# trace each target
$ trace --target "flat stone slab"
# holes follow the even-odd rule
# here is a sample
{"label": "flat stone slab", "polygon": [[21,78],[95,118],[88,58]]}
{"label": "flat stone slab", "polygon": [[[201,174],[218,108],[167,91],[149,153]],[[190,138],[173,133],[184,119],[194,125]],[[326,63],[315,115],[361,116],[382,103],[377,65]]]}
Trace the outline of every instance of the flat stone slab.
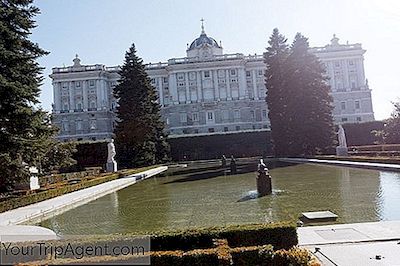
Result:
{"label": "flat stone slab", "polygon": [[0,242],[6,242],[10,243],[15,242],[20,242],[46,240],[54,240],[59,239],[55,232],[47,228],[42,227],[38,226],[22,225],[13,225],[11,226],[0,226]]}
{"label": "flat stone slab", "polygon": [[[320,246],[318,252],[314,253],[325,266],[333,266],[337,265],[344,266],[353,266],[357,265],[370,266],[387,266],[400,265],[400,246],[397,241],[389,241],[385,242],[376,242],[349,244],[332,245]],[[310,251],[314,252],[315,247],[309,247]]]}
{"label": "flat stone slab", "polygon": [[306,218],[310,220],[323,219],[332,219],[336,220],[338,217],[338,216],[330,211],[318,211],[314,212],[305,212],[301,214]]}
{"label": "flat stone slab", "polygon": [[[297,230],[299,241],[299,245],[304,246],[315,245],[338,244],[360,242],[381,241],[400,240],[400,221],[382,221],[380,222],[361,223],[328,225],[318,226],[306,226],[297,228]],[[400,244],[399,246],[399,253],[400,251]]]}

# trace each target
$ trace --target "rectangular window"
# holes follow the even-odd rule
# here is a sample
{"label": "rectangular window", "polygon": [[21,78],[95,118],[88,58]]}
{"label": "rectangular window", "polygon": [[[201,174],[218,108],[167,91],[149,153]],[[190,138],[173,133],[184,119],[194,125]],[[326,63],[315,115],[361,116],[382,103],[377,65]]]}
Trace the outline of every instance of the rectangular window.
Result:
{"label": "rectangular window", "polygon": [[184,80],[184,74],[180,73],[177,75],[178,80]]}
{"label": "rectangular window", "polygon": [[228,120],[229,118],[229,111],[227,110],[223,110],[222,113],[222,117],[224,120]]}
{"label": "rectangular window", "polygon": [[62,85],[63,88],[67,88],[68,87],[68,83],[67,82],[63,82]]}
{"label": "rectangular window", "polygon": [[356,88],[356,83],[357,82],[353,81],[351,83],[351,88],[354,89]]}
{"label": "rectangular window", "polygon": [[236,70],[235,69],[231,69],[230,72],[231,77],[232,76],[236,76]]}
{"label": "rectangular window", "polygon": [[210,76],[210,71],[204,71],[204,76],[205,78],[209,78]]}
{"label": "rectangular window", "polygon": [[163,83],[168,83],[168,77],[163,77]]}
{"label": "rectangular window", "polygon": [[361,122],[362,120],[362,118],[361,117],[357,117],[357,122]]}
{"label": "rectangular window", "polygon": [[346,102],[341,102],[341,110],[345,110],[346,108]]}
{"label": "rectangular window", "polygon": [[155,78],[152,78],[151,80],[151,84],[155,84],[156,82]]}
{"label": "rectangular window", "polygon": [[224,127],[224,132],[228,132],[228,127]]}
{"label": "rectangular window", "polygon": [[267,118],[267,110],[262,110],[262,114],[263,118]]}
{"label": "rectangular window", "polygon": [[74,84],[76,84],[76,87],[80,87],[80,82],[78,81]]}
{"label": "rectangular window", "polygon": [[348,120],[348,118],[342,118],[342,120],[341,118],[342,122],[347,122]]}
{"label": "rectangular window", "polygon": [[238,110],[234,110],[234,117],[235,119],[239,119],[240,117],[240,111]]}
{"label": "rectangular window", "polygon": [[339,68],[341,64],[340,65],[340,61],[335,61],[334,65],[335,63],[335,67]]}
{"label": "rectangular window", "polygon": [[241,129],[240,126],[236,126],[236,131],[239,131]]}
{"label": "rectangular window", "polygon": [[250,71],[246,71],[246,77],[251,77],[251,72]]}
{"label": "rectangular window", "polygon": [[76,123],[78,124],[76,126],[77,130],[82,130],[83,129],[82,125],[82,121],[80,120],[79,119]]}
{"label": "rectangular window", "polygon": [[258,75],[261,76],[263,75],[263,70],[258,70]]}
{"label": "rectangular window", "polygon": [[213,112],[207,112],[207,119],[209,120],[213,120]]}
{"label": "rectangular window", "polygon": [[187,114],[185,113],[180,113],[180,122],[182,123],[186,123],[187,121]]}
{"label": "rectangular window", "polygon": [[208,128],[208,132],[212,133],[215,132],[214,128]]}
{"label": "rectangular window", "polygon": [[255,112],[256,111],[252,110],[251,109],[250,114],[251,119],[254,119],[255,117]]}
{"label": "rectangular window", "polygon": [[349,60],[349,65],[352,66],[354,65],[354,61],[353,60]]}
{"label": "rectangular window", "polygon": [[89,82],[89,86],[93,87],[94,85],[94,80],[90,80]]}
{"label": "rectangular window", "polygon": [[199,121],[199,118],[198,113],[192,113],[192,121]]}
{"label": "rectangular window", "polygon": [[360,109],[360,102],[361,101],[357,100],[355,102],[355,109]]}

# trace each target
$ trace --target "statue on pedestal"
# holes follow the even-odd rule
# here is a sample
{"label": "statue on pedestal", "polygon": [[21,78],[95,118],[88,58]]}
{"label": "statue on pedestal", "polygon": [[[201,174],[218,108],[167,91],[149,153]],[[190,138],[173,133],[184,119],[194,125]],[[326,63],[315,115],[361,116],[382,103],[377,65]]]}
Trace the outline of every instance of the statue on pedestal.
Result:
{"label": "statue on pedestal", "polygon": [[268,169],[263,161],[263,159],[260,159],[260,161],[258,165],[258,172],[256,180],[257,182],[257,188],[258,194],[259,196],[263,196],[268,195],[272,193],[272,184]]}
{"label": "statue on pedestal", "polygon": [[109,143],[107,145],[108,151],[108,155],[106,167],[106,171],[109,172],[116,172],[117,170],[117,163],[114,158],[116,154],[115,145],[114,146],[114,141],[112,138]]}
{"label": "statue on pedestal", "polygon": [[40,186],[38,178],[39,171],[38,170],[36,167],[32,166],[33,167],[29,167],[30,177],[30,190],[36,190],[40,188]]}
{"label": "statue on pedestal", "polygon": [[337,133],[338,137],[339,146],[337,146],[336,151],[337,156],[346,156],[348,155],[348,151],[346,138],[344,129],[342,125],[339,125],[339,129]]}
{"label": "statue on pedestal", "polygon": [[232,175],[237,173],[237,170],[236,161],[233,155],[231,155],[230,168],[230,174]]}
{"label": "statue on pedestal", "polygon": [[226,163],[227,161],[225,155],[222,155],[221,163],[221,167],[224,168],[226,167]]}

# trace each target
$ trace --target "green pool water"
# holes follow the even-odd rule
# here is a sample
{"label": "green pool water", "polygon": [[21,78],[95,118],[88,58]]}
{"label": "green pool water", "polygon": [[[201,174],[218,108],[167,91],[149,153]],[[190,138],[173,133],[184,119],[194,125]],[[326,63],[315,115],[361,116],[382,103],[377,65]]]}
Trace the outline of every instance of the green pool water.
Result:
{"label": "green pool water", "polygon": [[296,221],[302,212],[328,210],[337,214],[339,223],[361,222],[400,219],[400,173],[310,164],[295,164],[270,170],[274,191],[273,195],[252,199],[248,198],[256,189],[255,172],[244,169],[242,174],[226,175],[223,170],[213,169],[200,169],[194,164],[186,172],[179,175],[151,178],[114,193],[105,196],[86,204],[44,221],[40,225],[51,229],[62,235],[105,234],[136,232],[147,232],[172,229],[183,229],[192,227],[289,220]]}

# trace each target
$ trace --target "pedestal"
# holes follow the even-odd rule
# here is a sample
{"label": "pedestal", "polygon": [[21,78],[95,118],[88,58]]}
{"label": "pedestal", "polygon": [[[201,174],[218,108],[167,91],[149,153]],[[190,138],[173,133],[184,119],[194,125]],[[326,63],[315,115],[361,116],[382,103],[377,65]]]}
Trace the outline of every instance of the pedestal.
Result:
{"label": "pedestal", "polygon": [[348,156],[348,148],[346,147],[342,147],[338,146],[337,148],[336,146],[336,155],[339,156]]}
{"label": "pedestal", "polygon": [[115,162],[107,162],[106,165],[106,171],[109,172],[116,172],[117,170],[117,162],[113,161]]}
{"label": "pedestal", "polygon": [[269,174],[261,172],[261,174],[259,171],[257,178],[257,189],[259,196],[263,196],[268,195],[272,193],[272,187],[271,178]]}

